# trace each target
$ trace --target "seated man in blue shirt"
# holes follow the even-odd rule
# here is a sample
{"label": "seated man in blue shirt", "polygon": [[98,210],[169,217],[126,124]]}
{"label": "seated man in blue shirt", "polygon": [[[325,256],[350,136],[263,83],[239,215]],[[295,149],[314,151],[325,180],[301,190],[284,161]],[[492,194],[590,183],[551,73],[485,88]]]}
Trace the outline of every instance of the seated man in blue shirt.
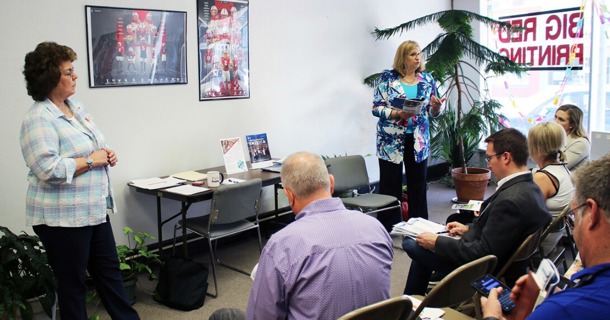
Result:
{"label": "seated man in blue shirt", "polygon": [[574,218],[574,228],[573,233],[576,244],[579,250],[580,258],[585,269],[573,275],[571,280],[575,283],[573,287],[550,295],[532,312],[532,308],[539,293],[529,289],[537,287],[527,283],[531,278],[524,276],[519,279],[512,291],[511,297],[516,303],[515,309],[508,315],[503,315],[497,298],[500,289],[493,289],[488,298],[481,299],[485,319],[526,319],[530,320],[541,319],[608,319],[610,311],[610,252],[610,155],[606,155],[603,159],[591,162],[575,171],[572,177],[575,188],[575,194],[571,206],[571,214]]}
{"label": "seated man in blue shirt", "polygon": [[[295,221],[273,235],[266,244],[260,258],[246,312],[246,319],[335,319],[358,308],[390,298],[390,274],[393,257],[393,243],[388,233],[379,221],[358,211],[347,210],[339,198],[333,198],[334,180],[320,156],[309,153],[301,152],[289,156],[283,163],[281,171],[282,184],[290,206],[296,216]],[[235,309],[225,309],[212,315],[211,319],[237,319]]]}

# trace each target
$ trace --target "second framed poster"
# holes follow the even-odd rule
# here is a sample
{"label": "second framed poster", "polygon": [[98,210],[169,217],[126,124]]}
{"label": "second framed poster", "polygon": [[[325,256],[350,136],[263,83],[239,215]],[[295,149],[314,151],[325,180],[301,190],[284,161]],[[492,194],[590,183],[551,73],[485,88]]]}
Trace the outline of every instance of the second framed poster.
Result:
{"label": "second framed poster", "polygon": [[250,98],[250,89],[248,27],[248,0],[197,0],[198,11],[199,67],[199,97],[201,101],[206,100],[237,98]]}

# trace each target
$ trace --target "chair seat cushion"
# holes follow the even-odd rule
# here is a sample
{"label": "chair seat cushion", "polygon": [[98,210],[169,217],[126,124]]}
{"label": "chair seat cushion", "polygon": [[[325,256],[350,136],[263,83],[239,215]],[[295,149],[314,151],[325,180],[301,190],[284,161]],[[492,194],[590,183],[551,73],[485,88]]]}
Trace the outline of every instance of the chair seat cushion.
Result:
{"label": "chair seat cushion", "polygon": [[395,204],[398,205],[396,197],[386,195],[378,194],[363,194],[358,196],[349,198],[341,198],[341,199],[346,207],[359,207],[364,209],[373,210],[383,207]]}
{"label": "chair seat cushion", "polygon": [[210,232],[208,235],[208,222],[210,215],[205,216],[185,219],[186,228],[192,231],[205,237],[216,238],[226,236],[235,233],[241,232],[250,229],[256,228],[258,226],[255,223],[245,219],[233,223],[223,224],[213,224]]}

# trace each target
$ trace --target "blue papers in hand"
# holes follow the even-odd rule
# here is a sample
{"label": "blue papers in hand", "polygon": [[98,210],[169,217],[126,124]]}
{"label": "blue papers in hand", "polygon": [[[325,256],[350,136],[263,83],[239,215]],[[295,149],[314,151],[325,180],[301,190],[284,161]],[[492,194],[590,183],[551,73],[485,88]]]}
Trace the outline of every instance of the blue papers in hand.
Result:
{"label": "blue papers in hand", "polygon": [[414,113],[416,114],[421,113],[423,106],[424,98],[412,99],[408,99],[400,97],[394,97],[390,102],[391,106],[395,108],[399,109],[408,113]]}

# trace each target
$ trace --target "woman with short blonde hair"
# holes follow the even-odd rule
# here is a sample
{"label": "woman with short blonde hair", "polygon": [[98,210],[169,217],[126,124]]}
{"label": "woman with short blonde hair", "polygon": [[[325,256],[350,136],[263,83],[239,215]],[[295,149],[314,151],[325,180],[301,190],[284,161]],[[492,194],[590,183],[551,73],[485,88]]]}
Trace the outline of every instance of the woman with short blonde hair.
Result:
{"label": "woman with short blonde hair", "polygon": [[[540,123],[529,130],[528,137],[528,144],[531,158],[535,161],[539,168],[533,170],[533,175],[534,181],[540,188],[543,194],[547,208],[553,216],[559,215],[565,207],[569,205],[573,196],[574,190],[569,171],[565,164],[565,155],[562,151],[565,145],[566,137],[565,130],[558,124],[554,122],[547,122],[545,123]],[[541,243],[544,253],[550,252],[556,245],[563,233],[564,224],[562,222],[557,229],[551,231]]]}

